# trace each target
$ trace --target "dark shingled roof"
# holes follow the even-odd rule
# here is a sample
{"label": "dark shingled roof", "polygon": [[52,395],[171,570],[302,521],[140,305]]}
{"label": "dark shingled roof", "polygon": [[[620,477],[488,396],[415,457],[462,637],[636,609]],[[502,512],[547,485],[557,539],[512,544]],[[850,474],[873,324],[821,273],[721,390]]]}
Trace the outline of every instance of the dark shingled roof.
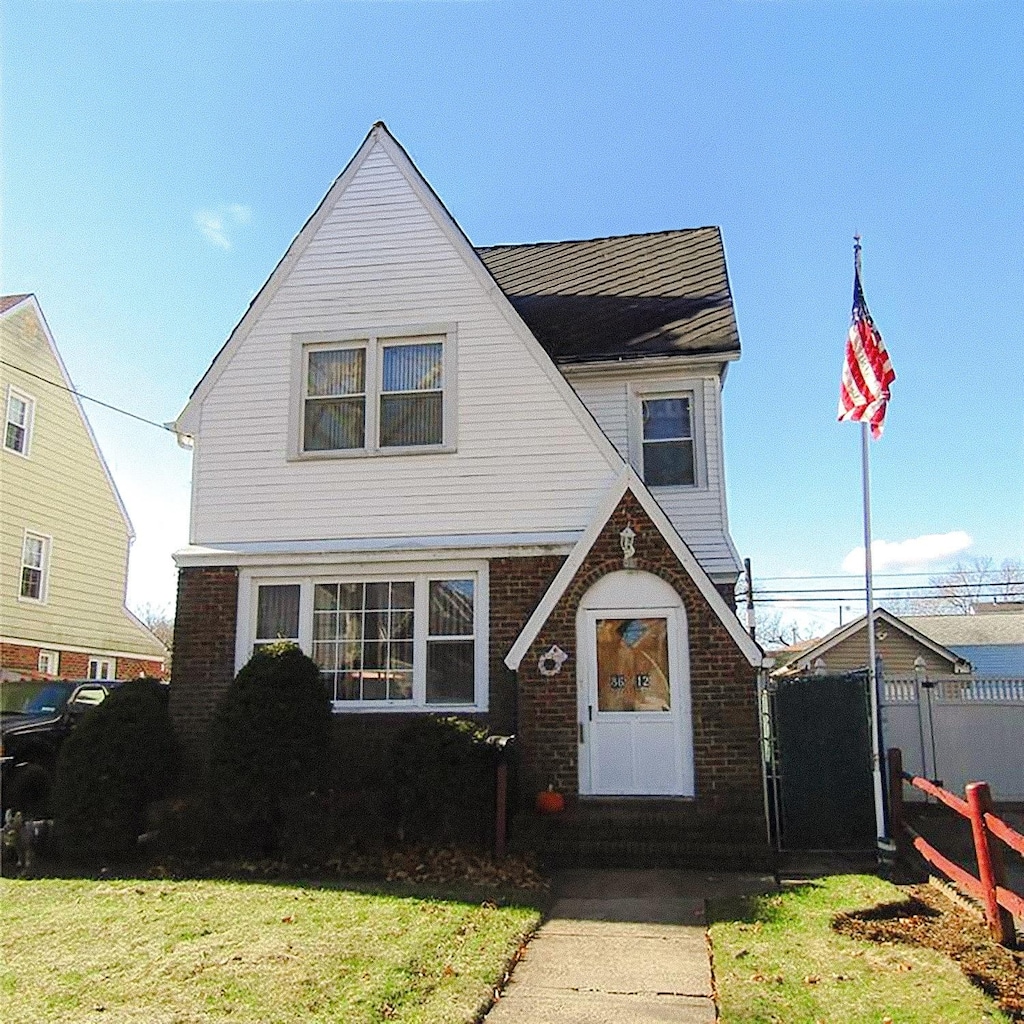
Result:
{"label": "dark shingled roof", "polygon": [[481,247],[477,253],[528,326],[556,363],[643,358],[650,356],[739,353],[740,345],[720,231],[716,226],[575,241]]}
{"label": "dark shingled roof", "polygon": [[9,309],[30,297],[28,293],[23,294],[18,294],[14,295],[0,296],[0,313],[6,312]]}

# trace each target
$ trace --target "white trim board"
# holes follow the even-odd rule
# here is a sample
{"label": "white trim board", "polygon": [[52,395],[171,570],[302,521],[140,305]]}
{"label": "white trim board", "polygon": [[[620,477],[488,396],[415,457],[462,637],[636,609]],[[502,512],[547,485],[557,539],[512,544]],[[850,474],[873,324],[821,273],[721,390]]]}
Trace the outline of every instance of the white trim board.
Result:
{"label": "white trim board", "polygon": [[627,464],[597,509],[589,526],[551,584],[504,659],[506,666],[515,671],[584,561],[607,522],[627,491],[632,492],[750,664],[760,668],[765,661],[761,649],[750,637],[660,507],[634,470]]}
{"label": "white trim board", "polygon": [[176,551],[172,556],[179,567],[213,565],[315,564],[330,555],[340,562],[365,561],[368,556],[379,561],[405,561],[411,559],[454,557],[494,558],[533,555],[570,554],[584,531],[556,531],[543,533],[507,534],[472,534],[439,536],[336,539],[194,545]]}

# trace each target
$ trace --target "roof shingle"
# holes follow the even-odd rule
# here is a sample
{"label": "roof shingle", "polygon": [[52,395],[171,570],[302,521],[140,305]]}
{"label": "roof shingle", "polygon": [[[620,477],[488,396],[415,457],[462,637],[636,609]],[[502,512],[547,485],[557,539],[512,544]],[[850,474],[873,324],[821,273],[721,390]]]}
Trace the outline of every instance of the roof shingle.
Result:
{"label": "roof shingle", "polygon": [[697,228],[584,240],[480,247],[477,253],[527,325],[556,362],[563,363],[642,358],[650,356],[739,353],[740,345],[720,230],[716,227]]}

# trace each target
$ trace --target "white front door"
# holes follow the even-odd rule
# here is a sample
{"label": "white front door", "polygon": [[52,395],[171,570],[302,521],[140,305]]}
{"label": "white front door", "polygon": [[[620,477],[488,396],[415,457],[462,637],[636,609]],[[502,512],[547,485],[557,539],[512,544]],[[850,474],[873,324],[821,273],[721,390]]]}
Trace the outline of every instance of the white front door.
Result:
{"label": "white front door", "polygon": [[581,662],[581,727],[580,731],[581,793],[599,795],[681,796],[694,794],[690,699],[685,652],[685,618],[680,607],[591,608],[583,611]]}

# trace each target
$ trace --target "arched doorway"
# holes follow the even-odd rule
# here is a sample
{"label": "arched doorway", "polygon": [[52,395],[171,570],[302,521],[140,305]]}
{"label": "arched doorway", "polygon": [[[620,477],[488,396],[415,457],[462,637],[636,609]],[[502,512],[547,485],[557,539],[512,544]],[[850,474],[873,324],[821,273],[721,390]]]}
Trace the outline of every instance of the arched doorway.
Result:
{"label": "arched doorway", "polygon": [[582,598],[577,613],[580,795],[633,796],[694,796],[694,774],[687,621],[682,599],[670,585],[651,573],[623,569],[600,578]]}

